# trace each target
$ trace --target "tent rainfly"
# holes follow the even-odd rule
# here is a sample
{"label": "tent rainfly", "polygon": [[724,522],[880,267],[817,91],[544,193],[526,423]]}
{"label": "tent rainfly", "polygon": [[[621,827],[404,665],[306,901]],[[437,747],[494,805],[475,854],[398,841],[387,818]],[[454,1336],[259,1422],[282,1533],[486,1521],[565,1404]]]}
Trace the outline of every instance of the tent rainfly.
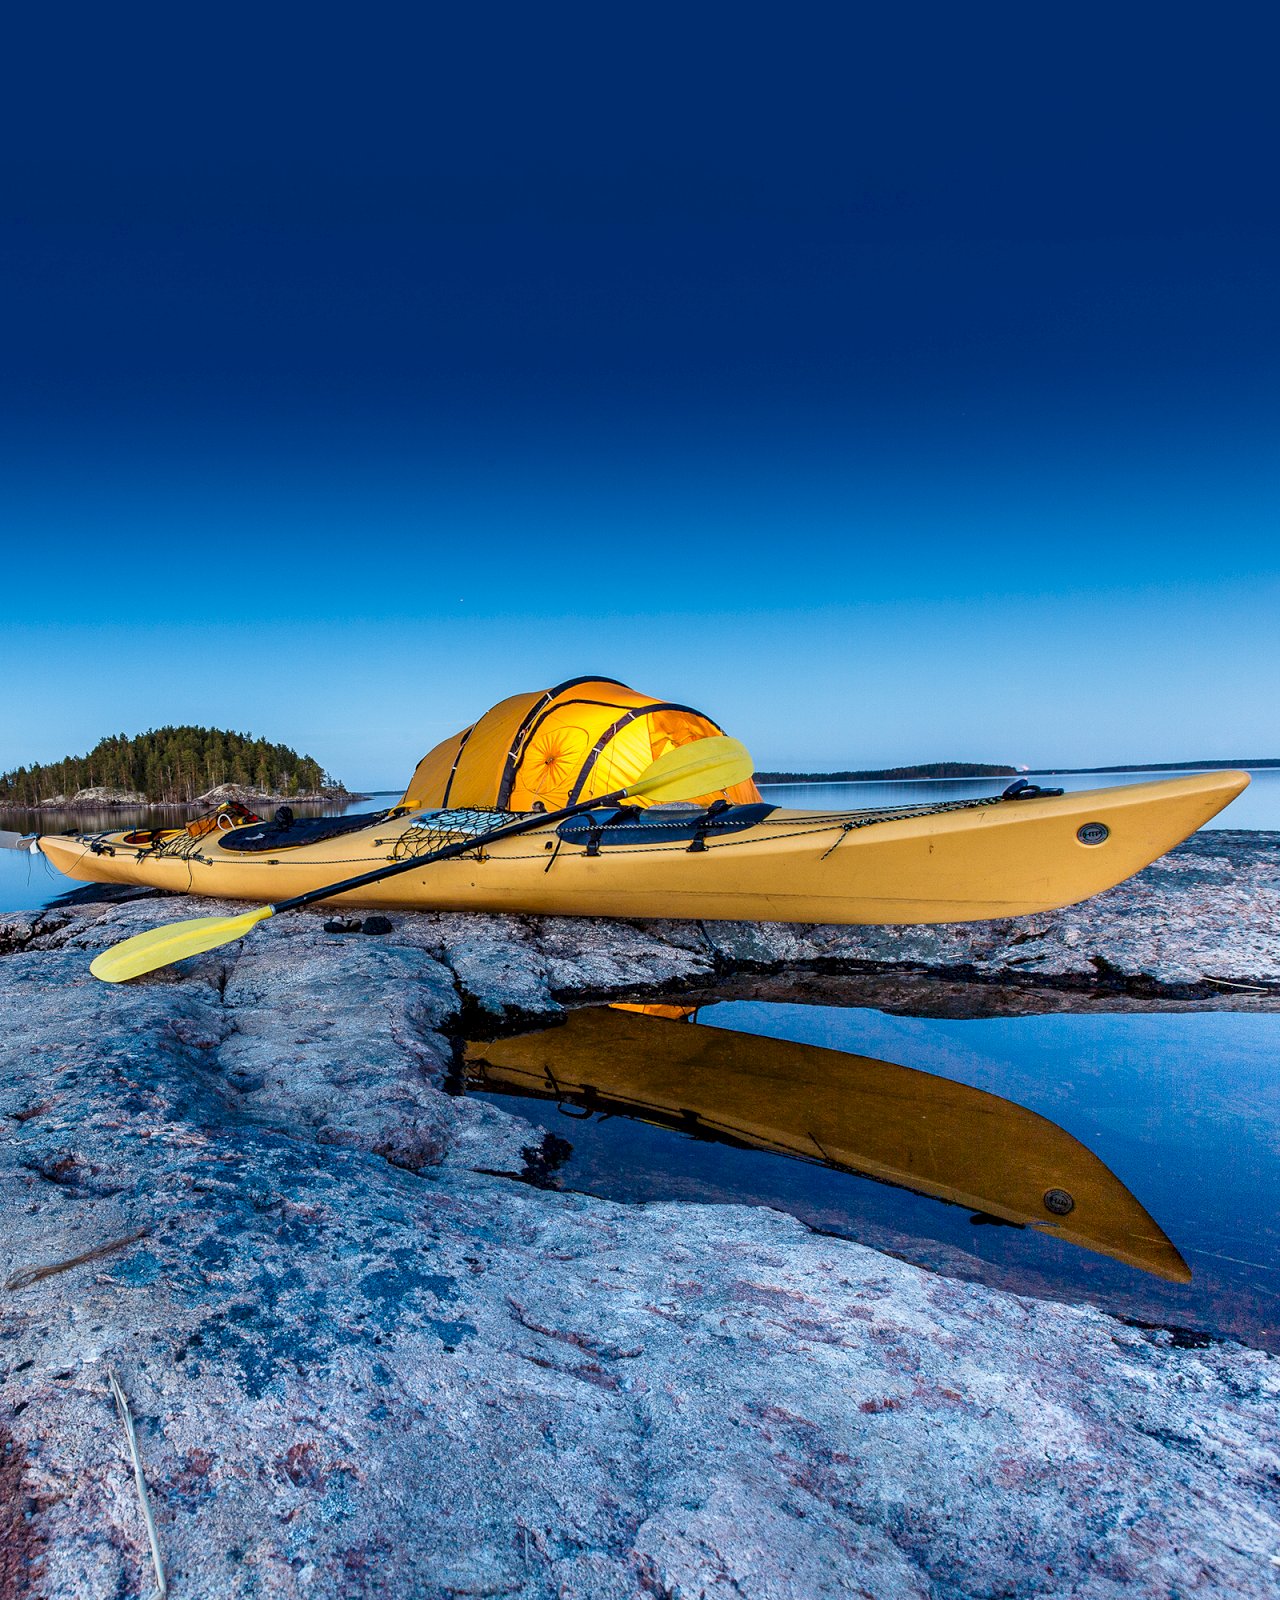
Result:
{"label": "tent rainfly", "polygon": [[[584,676],[546,690],[517,694],[496,705],[474,724],[442,742],[422,758],[399,805],[416,810],[462,807],[495,808],[517,812],[550,811],[615,791],[629,783],[667,749],[724,732],[716,723],[692,708],[654,699],[609,678]],[[751,780],[701,798],[706,804],[722,796],[734,803],[752,803],[762,798]]]}

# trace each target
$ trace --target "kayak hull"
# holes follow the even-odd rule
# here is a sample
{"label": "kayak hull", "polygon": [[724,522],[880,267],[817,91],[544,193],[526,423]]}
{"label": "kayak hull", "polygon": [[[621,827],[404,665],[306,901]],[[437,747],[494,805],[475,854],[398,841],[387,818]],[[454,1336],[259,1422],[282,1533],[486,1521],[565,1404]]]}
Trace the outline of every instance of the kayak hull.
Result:
{"label": "kayak hull", "polygon": [[[608,846],[593,854],[584,843],[560,839],[551,825],[447,861],[431,863],[337,898],[331,903],[362,907],[566,915],[851,924],[931,924],[1020,916],[1082,901],[1130,877],[1213,818],[1250,782],[1245,772],[1226,771],[1063,795],[981,803],[943,810],[824,813],[777,809],[760,823],[690,849],[687,842]],[[190,854],[166,855],[128,845],[123,834],[42,836],[38,847],[58,870],[79,881],[142,885],[198,896],[276,902],[390,863],[406,828],[403,818],[269,855],[234,853],[217,833],[193,842]]]}

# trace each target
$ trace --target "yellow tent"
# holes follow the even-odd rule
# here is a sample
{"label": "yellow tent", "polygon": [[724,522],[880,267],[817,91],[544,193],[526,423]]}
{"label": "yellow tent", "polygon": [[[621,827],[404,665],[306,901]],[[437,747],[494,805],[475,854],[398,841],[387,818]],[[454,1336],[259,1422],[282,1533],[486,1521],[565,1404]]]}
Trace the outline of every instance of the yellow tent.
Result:
{"label": "yellow tent", "polygon": [[[498,704],[471,726],[443,741],[421,759],[400,805],[414,809],[453,807],[493,807],[519,812],[554,810],[615,791],[638,776],[664,750],[723,732],[716,723],[690,707],[659,701],[608,678],[583,677],[546,690],[517,694]],[[722,792],[733,803],[751,803],[762,798],[750,779]],[[721,795],[702,796],[707,803]]]}

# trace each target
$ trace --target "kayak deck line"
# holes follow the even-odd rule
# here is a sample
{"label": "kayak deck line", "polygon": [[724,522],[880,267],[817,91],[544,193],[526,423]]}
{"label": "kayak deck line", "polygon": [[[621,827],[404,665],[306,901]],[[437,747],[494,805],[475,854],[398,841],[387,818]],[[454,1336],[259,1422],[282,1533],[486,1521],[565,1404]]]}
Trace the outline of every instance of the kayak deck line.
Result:
{"label": "kayak deck line", "polygon": [[[854,812],[787,812],[780,816],[762,816],[755,825],[768,829],[786,829],[774,836],[777,840],[837,829],[842,833],[883,823],[983,808],[1003,803],[1004,795],[956,801],[887,808],[871,808]],[[202,851],[205,834],[194,835],[184,828],[169,830],[149,843],[136,845],[129,836],[118,837],[110,834],[76,835],[96,854],[136,848],[136,860],[161,857],[212,862]],[[374,839],[375,846],[391,843],[391,853],[384,856],[330,857],[330,865],[349,865],[377,859],[400,860],[411,854],[427,854],[443,842],[467,837],[467,831],[446,826],[438,829],[420,827],[412,821],[392,840]],[[653,818],[647,813],[641,826],[646,830],[669,829],[674,833],[689,826],[687,819]],[[488,814],[494,827],[517,817],[517,813],[495,811]],[[611,831],[610,843],[629,844],[625,825]],[[278,849],[291,851],[310,841],[282,839],[275,844]],[[370,814],[369,828],[388,819],[388,812]],[[720,848],[731,842],[752,842],[707,839],[707,848]],[[654,846],[637,844],[634,848],[668,848],[665,843]],[[333,829],[334,835],[352,833],[352,828]],[[276,865],[275,858],[266,856],[267,864]]]}

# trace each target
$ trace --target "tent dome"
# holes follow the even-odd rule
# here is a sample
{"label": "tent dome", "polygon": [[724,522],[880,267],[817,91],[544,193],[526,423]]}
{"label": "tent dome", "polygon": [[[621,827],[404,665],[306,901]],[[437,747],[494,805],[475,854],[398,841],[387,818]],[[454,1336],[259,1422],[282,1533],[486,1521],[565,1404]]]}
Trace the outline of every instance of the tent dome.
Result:
{"label": "tent dome", "polygon": [[[421,760],[399,805],[415,809],[454,807],[498,808],[513,811],[554,810],[618,790],[634,779],[664,750],[724,732],[718,725],[694,709],[641,694],[610,678],[584,676],[545,690],[517,694],[499,703],[471,726],[441,742]],[[732,803],[751,803],[761,798],[750,779],[722,792]],[[721,796],[719,792],[701,798],[708,802]]]}

